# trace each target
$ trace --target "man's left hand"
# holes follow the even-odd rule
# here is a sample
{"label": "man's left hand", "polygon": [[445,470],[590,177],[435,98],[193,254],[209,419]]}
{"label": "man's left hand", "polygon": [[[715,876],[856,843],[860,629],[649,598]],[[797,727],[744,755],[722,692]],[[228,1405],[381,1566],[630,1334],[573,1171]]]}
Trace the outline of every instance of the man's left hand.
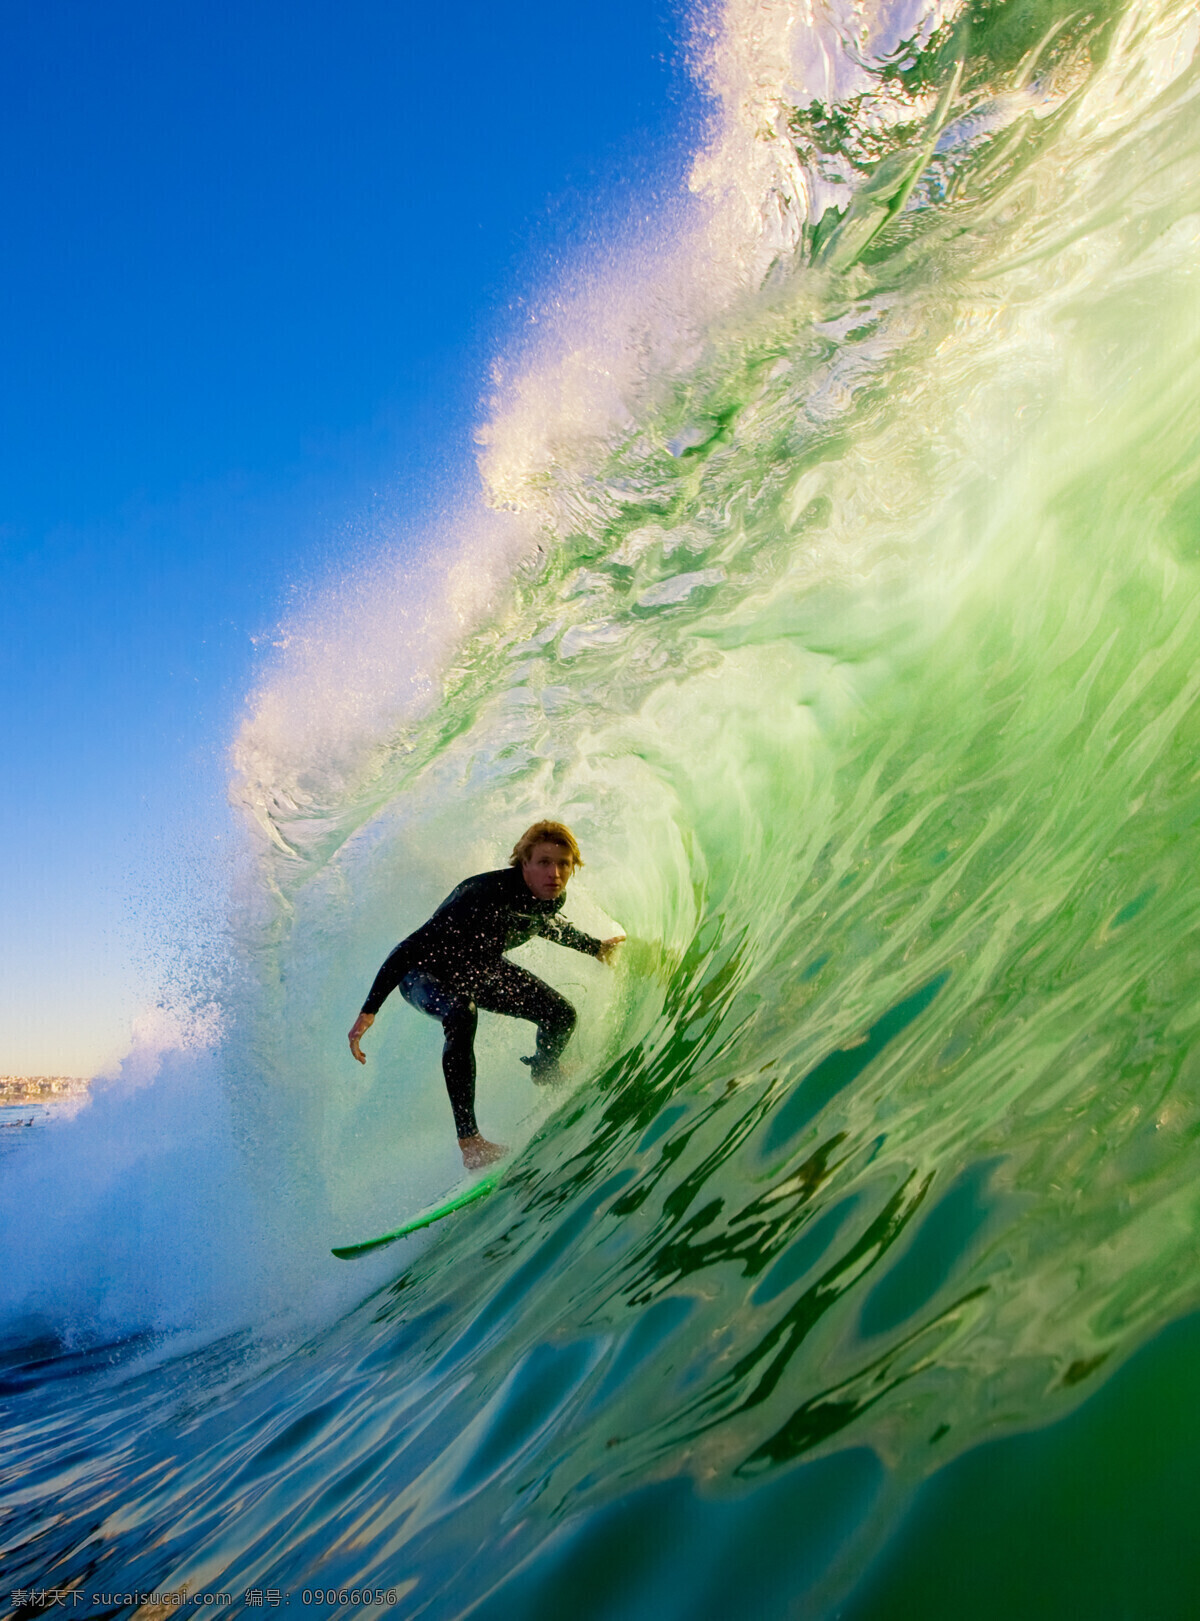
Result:
{"label": "man's left hand", "polygon": [[617,950],[626,940],[626,936],[622,934],[602,941],[598,955],[600,961],[610,963],[613,959]]}

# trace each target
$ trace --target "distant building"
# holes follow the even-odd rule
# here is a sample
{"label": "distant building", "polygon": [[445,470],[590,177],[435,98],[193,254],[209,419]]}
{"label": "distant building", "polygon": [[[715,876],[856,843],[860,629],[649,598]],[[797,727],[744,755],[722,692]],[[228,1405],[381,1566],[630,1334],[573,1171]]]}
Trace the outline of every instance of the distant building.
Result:
{"label": "distant building", "polygon": [[50,1076],[21,1076],[5,1075],[0,1077],[0,1106],[50,1102],[54,1099],[80,1095],[88,1090],[89,1082],[85,1079],[74,1077]]}

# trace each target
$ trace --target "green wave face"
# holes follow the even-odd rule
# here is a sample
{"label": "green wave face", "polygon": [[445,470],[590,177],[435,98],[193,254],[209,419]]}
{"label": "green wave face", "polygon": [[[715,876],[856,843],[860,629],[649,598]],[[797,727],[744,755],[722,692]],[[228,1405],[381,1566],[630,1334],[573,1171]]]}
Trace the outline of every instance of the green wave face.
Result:
{"label": "green wave face", "polygon": [[[266,1062],[289,1073],[352,1013],[380,956],[465,873],[504,861],[513,834],[543,813],[571,822],[587,857],[573,916],[615,918],[632,937],[615,979],[548,953],[529,963],[578,990],[577,1084],[519,1153],[492,1199],[454,1219],[371,1310],[381,1400],[399,1400],[414,1371],[458,1414],[432,1478],[360,1488],[355,1568],[383,1580],[406,1503],[416,1513],[412,1567],[431,1581],[467,1511],[481,1531],[477,1595],[539,1550],[564,1521],[681,1474],[715,1501],[768,1492],[795,1461],[877,1455],[903,1490],[982,1438],[1063,1415],[1163,1324],[1195,1306],[1200,1116],[1200,719],[1199,179],[1194,11],[1182,3],[1079,8],[1013,1],[914,14],[909,36],[825,40],[830,53],[857,52],[853,93],[784,107],[762,143],[791,161],[777,252],[662,365],[644,365],[587,451],[546,448],[497,496],[522,510],[538,541],[445,670],[439,697],[331,787],[281,792],[270,952],[285,976],[259,1016]],[[435,1047],[398,1006],[379,1021],[375,1092],[322,1090],[298,1123],[341,1233],[363,1183],[402,1165],[412,1143],[363,1144],[363,1120],[429,1107],[413,1130],[443,1129]],[[467,1418],[494,1398],[529,1417],[521,1439],[487,1454]],[[506,1049],[482,1044],[483,1124],[504,1110]],[[438,1324],[393,1361],[382,1350],[398,1324]]]}

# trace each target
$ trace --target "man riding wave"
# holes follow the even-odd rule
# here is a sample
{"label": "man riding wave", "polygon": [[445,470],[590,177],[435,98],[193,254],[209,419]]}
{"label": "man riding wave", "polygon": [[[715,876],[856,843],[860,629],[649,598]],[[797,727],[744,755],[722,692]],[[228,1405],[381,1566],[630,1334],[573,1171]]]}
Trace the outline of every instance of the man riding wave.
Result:
{"label": "man riding wave", "polygon": [[474,1170],[501,1158],[507,1149],[482,1137],[474,1114],[475,1070],[474,1040],[479,1009],[529,1020],[537,1025],[536,1053],[526,1059],[535,1081],[543,1083],[559,1078],[559,1058],[577,1022],[575,1009],[565,997],[531,973],[506,959],[503,954],[537,935],[609,963],[625,937],[621,934],[602,941],[577,929],[560,916],[568,881],[583,861],[573,833],[559,821],[539,821],[526,830],[513,849],[509,867],[477,875],[461,882],[423,925],[398,944],[382,965],[349,1035],[350,1052],[361,1064],[367,1061],[359,1043],[393,988],[411,1005],[441,1022],[445,1038],[442,1063],[464,1166]]}

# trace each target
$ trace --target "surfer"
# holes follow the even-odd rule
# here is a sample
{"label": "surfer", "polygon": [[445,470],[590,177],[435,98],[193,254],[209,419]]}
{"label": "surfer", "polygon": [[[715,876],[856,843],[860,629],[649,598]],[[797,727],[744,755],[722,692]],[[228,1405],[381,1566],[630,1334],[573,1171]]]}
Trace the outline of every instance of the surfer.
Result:
{"label": "surfer", "polygon": [[475,1170],[500,1158],[507,1149],[482,1137],[474,1115],[475,1070],[474,1041],[479,1009],[529,1020],[537,1025],[536,1051],[525,1062],[541,1085],[559,1078],[559,1058],[577,1021],[574,1006],[555,990],[502,955],[536,935],[609,962],[625,936],[601,940],[582,932],[560,917],[567,883],[583,861],[573,833],[561,822],[540,821],[528,828],[514,847],[508,867],[470,877],[457,886],[426,923],[397,945],[381,967],[349,1035],[350,1052],[361,1064],[367,1061],[359,1043],[393,988],[414,1007],[441,1021],[445,1038],[442,1063],[464,1167]]}

